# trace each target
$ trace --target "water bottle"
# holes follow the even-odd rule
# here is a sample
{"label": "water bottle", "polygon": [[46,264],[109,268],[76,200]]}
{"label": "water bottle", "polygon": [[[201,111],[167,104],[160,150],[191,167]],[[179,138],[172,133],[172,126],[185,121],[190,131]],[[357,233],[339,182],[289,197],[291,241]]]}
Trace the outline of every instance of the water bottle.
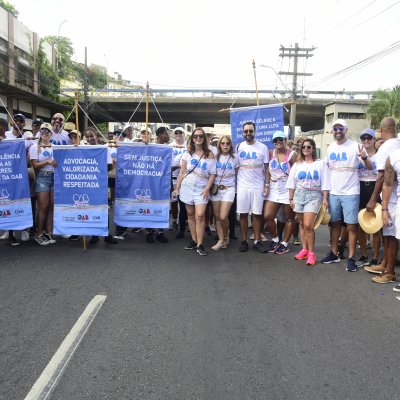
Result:
{"label": "water bottle", "polygon": [[176,201],[178,197],[176,191],[173,191],[171,194],[171,201]]}

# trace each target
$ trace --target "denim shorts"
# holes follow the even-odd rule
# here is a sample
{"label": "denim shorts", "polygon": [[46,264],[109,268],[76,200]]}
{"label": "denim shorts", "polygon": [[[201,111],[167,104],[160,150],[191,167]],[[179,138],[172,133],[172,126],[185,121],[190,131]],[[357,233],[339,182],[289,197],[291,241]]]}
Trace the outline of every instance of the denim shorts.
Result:
{"label": "denim shorts", "polygon": [[294,199],[294,212],[299,213],[303,213],[307,212],[318,214],[321,206],[322,200],[322,195],[321,191],[313,190],[306,190],[302,189],[298,190],[296,189],[293,199]]}
{"label": "denim shorts", "polygon": [[195,184],[191,186],[188,185],[183,182],[180,189],[180,200],[184,203],[190,205],[203,204],[207,204],[209,200],[209,198],[205,198],[202,194],[203,191],[207,184]]}
{"label": "denim shorts", "polygon": [[36,192],[50,192],[54,191],[54,174],[47,174],[39,172],[36,177],[35,186]]}
{"label": "denim shorts", "polygon": [[331,215],[331,222],[339,221],[343,221],[348,224],[358,224],[358,213],[359,209],[360,195],[335,195],[329,194],[329,211]]}

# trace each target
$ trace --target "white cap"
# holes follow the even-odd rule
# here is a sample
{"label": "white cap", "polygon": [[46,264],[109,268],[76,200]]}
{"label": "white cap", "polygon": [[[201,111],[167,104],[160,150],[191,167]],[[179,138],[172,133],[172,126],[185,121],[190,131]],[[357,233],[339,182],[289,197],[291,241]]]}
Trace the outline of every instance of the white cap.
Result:
{"label": "white cap", "polygon": [[339,119],[335,120],[332,124],[332,128],[333,127],[336,125],[340,125],[347,128],[347,124],[345,120],[343,119]]}
{"label": "white cap", "polygon": [[176,131],[180,131],[184,133],[185,133],[185,132],[184,128],[180,127],[176,127],[174,130],[174,134]]}

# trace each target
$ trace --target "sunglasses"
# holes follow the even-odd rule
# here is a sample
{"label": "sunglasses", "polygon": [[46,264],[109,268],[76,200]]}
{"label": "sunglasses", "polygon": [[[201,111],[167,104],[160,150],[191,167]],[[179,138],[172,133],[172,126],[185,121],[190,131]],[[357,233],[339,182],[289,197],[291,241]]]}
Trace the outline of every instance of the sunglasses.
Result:
{"label": "sunglasses", "polygon": [[181,131],[177,131],[176,130],[175,135],[183,135],[183,132]]}
{"label": "sunglasses", "polygon": [[280,138],[275,138],[273,141],[274,145],[275,144],[278,142],[283,142],[284,140],[285,139],[278,137]]}
{"label": "sunglasses", "polygon": [[245,135],[246,134],[251,133],[249,134],[254,133],[254,130],[250,130],[252,129],[248,130],[244,130]]}
{"label": "sunglasses", "polygon": [[57,118],[53,118],[53,121],[57,121],[61,122],[65,121],[61,118],[55,117]]}
{"label": "sunglasses", "polygon": [[44,129],[40,130],[40,133],[43,134],[51,134],[51,132],[50,131],[46,129]]}
{"label": "sunglasses", "polygon": [[361,137],[361,141],[366,141],[366,140],[370,141],[374,138],[373,137],[369,135],[366,135]]}
{"label": "sunglasses", "polygon": [[337,131],[343,132],[345,129],[345,127],[333,127],[333,131],[335,132],[339,132]]}
{"label": "sunglasses", "polygon": [[25,121],[23,120],[18,118],[13,120],[15,121],[14,122],[18,123],[22,123]]}
{"label": "sunglasses", "polygon": [[229,142],[221,142],[220,145],[224,145],[222,146],[227,145],[231,145],[231,143]]}
{"label": "sunglasses", "polygon": [[203,139],[206,137],[203,135],[193,135],[193,139]]}
{"label": "sunglasses", "polygon": [[302,149],[305,149],[309,150],[313,148],[313,146],[309,145],[306,145],[302,146]]}

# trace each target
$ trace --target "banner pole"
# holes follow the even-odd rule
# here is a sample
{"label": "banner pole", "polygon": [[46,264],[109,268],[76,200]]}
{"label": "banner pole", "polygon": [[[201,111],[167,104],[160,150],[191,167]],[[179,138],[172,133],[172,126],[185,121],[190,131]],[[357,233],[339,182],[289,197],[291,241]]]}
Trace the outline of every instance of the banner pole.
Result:
{"label": "banner pole", "polygon": [[[79,125],[78,106],[78,92],[75,92],[75,112],[76,116],[75,116],[76,124],[76,128],[79,132]],[[87,246],[86,248],[86,238],[87,237],[83,236],[83,249],[86,253]],[[80,145],[80,135],[77,135],[77,145]]]}
{"label": "banner pole", "polygon": [[256,70],[255,61],[254,58],[252,63],[253,65],[254,76],[255,82],[256,94],[256,98],[257,106],[259,106],[258,88],[256,73]]}
{"label": "banner pole", "polygon": [[147,80],[146,89],[146,137],[145,135],[146,140],[146,144],[148,144],[149,139],[148,134],[148,120],[149,102],[149,83]]}

